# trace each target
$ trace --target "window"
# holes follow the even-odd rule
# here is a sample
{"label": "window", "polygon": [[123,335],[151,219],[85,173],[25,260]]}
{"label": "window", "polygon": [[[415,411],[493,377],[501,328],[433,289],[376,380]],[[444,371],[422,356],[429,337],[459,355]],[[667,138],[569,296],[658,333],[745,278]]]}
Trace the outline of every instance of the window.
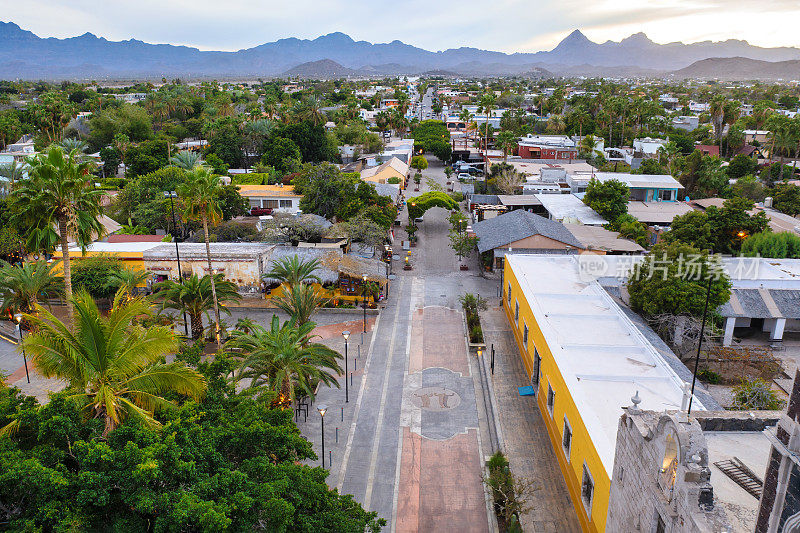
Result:
{"label": "window", "polygon": [[538,394],[539,385],[540,377],[540,373],[541,359],[535,346],[534,347],[534,359],[533,370],[531,378],[531,384],[533,385],[535,393]]}
{"label": "window", "polygon": [[279,204],[278,200],[262,200],[262,207],[267,208],[274,208],[272,209],[278,208]]}
{"label": "window", "polygon": [[507,294],[507,300],[508,304],[510,304],[512,295],[511,283],[509,281],[508,285]]}
{"label": "window", "polygon": [[524,320],[523,323],[523,342],[524,348],[527,352],[528,340],[529,332],[527,324],[524,323]]}
{"label": "window", "polygon": [[551,415],[553,414],[554,406],[554,399],[555,395],[554,391],[551,386],[548,382],[547,404],[547,407]]}
{"label": "window", "polygon": [[593,498],[594,484],[591,474],[585,463],[583,464],[583,473],[581,487],[581,497],[585,507],[588,516],[591,516],[591,511]]}
{"label": "window", "polygon": [[514,318],[515,322],[518,322],[519,318],[519,305],[518,301],[515,301],[515,309]]}
{"label": "window", "polygon": [[566,459],[570,461],[570,456],[572,433],[571,427],[566,416],[564,418],[564,425],[563,432],[562,445]]}
{"label": "window", "polygon": [[292,200],[279,200],[280,208],[292,208]]}

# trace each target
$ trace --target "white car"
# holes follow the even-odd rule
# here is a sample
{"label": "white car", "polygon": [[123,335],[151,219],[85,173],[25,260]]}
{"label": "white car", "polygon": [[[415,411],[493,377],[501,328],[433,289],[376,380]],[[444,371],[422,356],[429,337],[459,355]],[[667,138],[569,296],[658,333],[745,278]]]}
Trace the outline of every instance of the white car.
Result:
{"label": "white car", "polygon": [[463,179],[468,180],[472,179],[472,176],[468,173],[460,173],[456,176],[459,180]]}

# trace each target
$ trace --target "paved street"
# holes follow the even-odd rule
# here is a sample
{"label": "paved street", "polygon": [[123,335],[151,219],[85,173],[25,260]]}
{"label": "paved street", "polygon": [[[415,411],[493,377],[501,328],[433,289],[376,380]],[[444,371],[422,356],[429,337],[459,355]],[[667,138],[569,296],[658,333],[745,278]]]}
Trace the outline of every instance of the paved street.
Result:
{"label": "paved street", "polygon": [[[369,349],[366,361],[359,363],[347,405],[342,401],[344,390],[321,390],[317,403],[333,406],[333,416],[325,415],[326,461],[334,459],[328,482],[388,520],[387,531],[487,531],[493,528],[486,494],[482,483],[483,463],[491,452],[481,387],[474,356],[468,354],[458,297],[466,292],[496,293],[496,282],[479,277],[475,257],[470,272],[459,271],[457,258],[449,248],[447,213],[439,208],[427,212],[418,232],[419,246],[411,250],[412,272],[400,270],[389,299],[368,341]],[[300,427],[319,451],[320,417],[315,411],[307,422],[301,414]],[[426,174],[444,185],[443,165],[433,158]],[[429,190],[424,180],[420,192],[409,193],[415,196]],[[402,212],[400,220],[407,221],[407,214]]]}

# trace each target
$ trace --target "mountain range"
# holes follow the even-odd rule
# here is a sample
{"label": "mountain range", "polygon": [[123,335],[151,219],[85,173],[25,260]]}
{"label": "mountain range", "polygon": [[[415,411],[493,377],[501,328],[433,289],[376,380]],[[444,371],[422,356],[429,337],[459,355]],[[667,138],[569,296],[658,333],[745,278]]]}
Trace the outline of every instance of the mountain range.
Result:
{"label": "mountain range", "polygon": [[[594,43],[577,29],[551,50],[532,53],[506,53],[467,47],[433,52],[398,41],[378,44],[355,40],[342,33],[331,33],[312,40],[288,38],[233,52],[203,51],[191,47],[166,44],[150,44],[138,40],[112,41],[89,33],[65,39],[39,37],[11,22],[0,22],[0,78],[47,79],[189,77],[268,77],[272,76],[325,77],[414,74],[443,70],[458,75],[601,75],[614,76],[661,75],[689,67],[696,62],[713,58],[742,58],[765,62],[800,61],[800,48],[761,48],[740,40],[713,42],[657,44],[641,32],[618,42]],[[755,70],[769,71],[760,67]]]}

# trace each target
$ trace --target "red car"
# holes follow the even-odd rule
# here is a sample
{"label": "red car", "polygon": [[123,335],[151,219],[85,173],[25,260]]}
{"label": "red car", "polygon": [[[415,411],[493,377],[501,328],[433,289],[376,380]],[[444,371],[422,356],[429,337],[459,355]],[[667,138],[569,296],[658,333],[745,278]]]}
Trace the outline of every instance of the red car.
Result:
{"label": "red car", "polygon": [[271,208],[251,207],[250,211],[249,212],[250,216],[257,216],[270,215],[273,213],[273,209]]}

